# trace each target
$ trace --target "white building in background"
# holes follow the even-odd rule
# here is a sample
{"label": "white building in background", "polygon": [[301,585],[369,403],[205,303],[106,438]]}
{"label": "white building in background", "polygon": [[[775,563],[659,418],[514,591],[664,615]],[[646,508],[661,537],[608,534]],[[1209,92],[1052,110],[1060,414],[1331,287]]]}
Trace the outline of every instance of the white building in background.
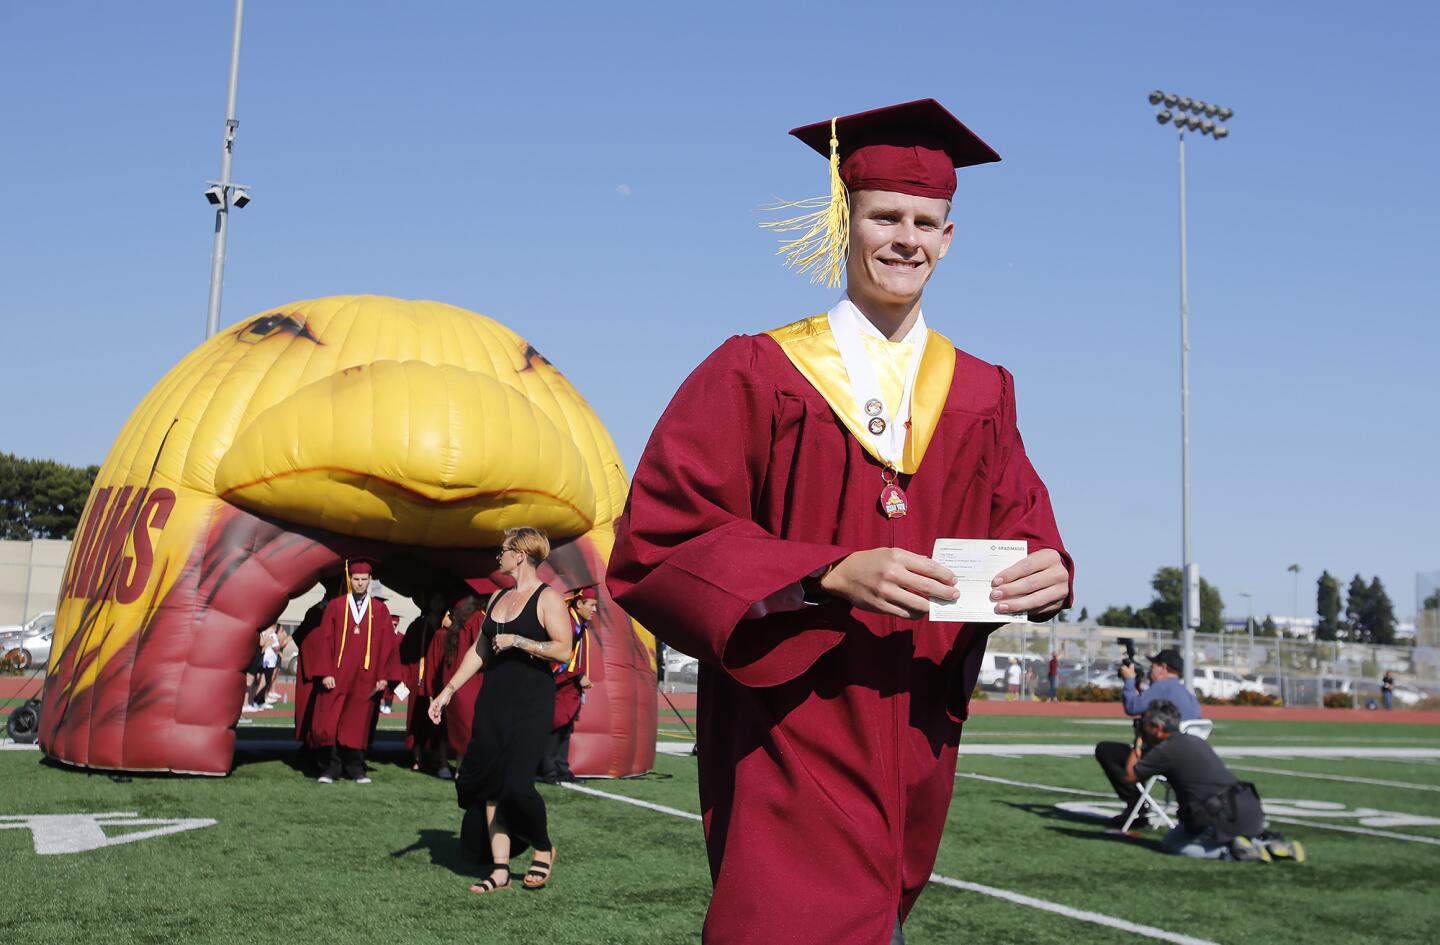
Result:
{"label": "white building in background", "polygon": [[[1294,617],[1279,615],[1270,615],[1270,618],[1283,635],[1299,639],[1314,640],[1317,620],[1313,617]],[[1226,616],[1223,621],[1226,632],[1246,632],[1246,617]],[[1257,630],[1263,625],[1265,617],[1257,615],[1254,619]]]}
{"label": "white building in background", "polygon": [[[0,541],[0,626],[23,624],[38,614],[56,610],[61,583],[71,544],[69,540],[16,541]],[[400,618],[402,630],[418,613],[418,608],[408,599],[375,583],[376,593],[384,597],[391,614]],[[322,588],[317,584],[307,592],[291,600],[279,619],[288,624],[298,624],[309,606],[321,599]]]}

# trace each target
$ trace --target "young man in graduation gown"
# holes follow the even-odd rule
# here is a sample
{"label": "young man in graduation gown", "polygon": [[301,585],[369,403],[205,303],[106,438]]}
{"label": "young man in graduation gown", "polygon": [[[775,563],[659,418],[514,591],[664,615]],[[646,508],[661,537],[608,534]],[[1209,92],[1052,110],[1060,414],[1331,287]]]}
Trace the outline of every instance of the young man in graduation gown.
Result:
{"label": "young man in graduation gown", "polygon": [[598,591],[593,585],[578,590],[567,603],[573,634],[571,659],[563,664],[556,664],[554,668],[556,692],[552,727],[538,773],[539,778],[546,783],[556,784],[576,781],[569,762],[570,741],[583,704],[584,692],[593,685],[589,675],[588,624],[595,616],[598,606]]}
{"label": "young man in graduation gown", "polygon": [[327,604],[320,624],[306,639],[301,659],[312,686],[307,742],[325,767],[318,781],[329,784],[343,775],[359,784],[369,784],[364,758],[372,737],[380,697],[388,685],[403,678],[391,616],[383,602],[369,595],[372,567],[368,561],[351,561],[348,566],[350,591]]}
{"label": "young man in graduation gown", "polygon": [[707,943],[883,943],[903,940],[900,926],[931,874],[951,796],[957,745],[992,623],[931,622],[928,599],[956,600],[955,576],[928,556],[939,538],[1025,540],[1029,554],[996,576],[988,596],[997,620],[1047,617],[1069,602],[1072,564],[1061,543],[1046,488],[1032,467],[1017,429],[1015,384],[1006,370],[963,353],[927,325],[919,307],[923,287],[951,245],[954,168],[998,160],[998,155],[932,99],[797,128],[792,133],[831,159],[831,199],[818,213],[786,224],[810,231],[789,245],[792,261],[838,285],[843,270],[848,291],[831,311],[757,335],[733,336],[690,375],[659,421],[637,468],[607,576],[617,602],[665,643],[701,659],[698,710],[700,795],[714,888],[702,939]]}

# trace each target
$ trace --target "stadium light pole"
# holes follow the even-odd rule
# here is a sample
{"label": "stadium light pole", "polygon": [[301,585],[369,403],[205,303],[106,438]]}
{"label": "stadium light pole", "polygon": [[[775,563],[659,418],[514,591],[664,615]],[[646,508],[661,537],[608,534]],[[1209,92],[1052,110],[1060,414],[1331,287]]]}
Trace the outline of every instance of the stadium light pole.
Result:
{"label": "stadium light pole", "polygon": [[228,228],[228,214],[231,206],[242,208],[250,202],[248,186],[234,184],[230,179],[231,165],[238,121],[236,117],[236,107],[244,0],[236,0],[235,5],[226,117],[222,146],[222,160],[219,180],[206,182],[210,185],[204,194],[208,202],[216,207],[216,215],[207,317],[206,338],[213,337],[218,331]]}
{"label": "stadium light pole", "polygon": [[1246,626],[1248,639],[1249,649],[1247,653],[1247,666],[1253,658],[1254,642],[1253,600],[1252,595],[1248,592],[1238,592],[1240,596],[1247,600],[1247,621]]}
{"label": "stadium light pole", "polygon": [[1194,631],[1201,621],[1199,569],[1192,559],[1191,519],[1190,448],[1189,425],[1188,306],[1185,177],[1185,132],[1189,130],[1210,135],[1217,140],[1223,140],[1229,133],[1224,124],[1234,114],[1232,109],[1156,90],[1148,95],[1149,102],[1160,109],[1155,116],[1160,126],[1173,125],[1178,131],[1179,155],[1180,309],[1182,468],[1182,540],[1183,544],[1182,599],[1182,653],[1184,665],[1183,683],[1188,688],[1193,688]]}

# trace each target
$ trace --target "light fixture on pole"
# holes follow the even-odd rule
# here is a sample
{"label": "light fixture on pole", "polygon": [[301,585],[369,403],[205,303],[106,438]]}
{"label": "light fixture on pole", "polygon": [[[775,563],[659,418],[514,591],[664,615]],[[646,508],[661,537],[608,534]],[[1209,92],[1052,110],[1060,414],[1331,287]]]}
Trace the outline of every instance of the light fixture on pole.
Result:
{"label": "light fixture on pole", "polygon": [[227,102],[227,112],[222,143],[222,161],[219,181],[206,182],[211,186],[204,192],[207,202],[216,207],[216,216],[206,333],[207,338],[212,337],[218,330],[228,228],[228,213],[231,206],[242,208],[251,201],[247,186],[234,184],[229,178],[238,121],[235,116],[244,0],[236,0],[235,5]]}
{"label": "light fixture on pole", "polygon": [[[1160,125],[1173,124],[1178,131],[1179,149],[1180,305],[1181,399],[1182,441],[1182,535],[1183,551],[1182,592],[1182,653],[1184,665],[1184,685],[1193,689],[1194,631],[1201,621],[1199,567],[1192,561],[1190,481],[1188,330],[1188,299],[1185,185],[1185,131],[1189,130],[1207,134],[1218,140],[1229,135],[1222,123],[1234,115],[1231,109],[1155,89],[1147,96],[1150,103],[1161,108],[1155,117]],[[1203,120],[1198,116],[1209,115],[1212,108],[1214,120]]]}

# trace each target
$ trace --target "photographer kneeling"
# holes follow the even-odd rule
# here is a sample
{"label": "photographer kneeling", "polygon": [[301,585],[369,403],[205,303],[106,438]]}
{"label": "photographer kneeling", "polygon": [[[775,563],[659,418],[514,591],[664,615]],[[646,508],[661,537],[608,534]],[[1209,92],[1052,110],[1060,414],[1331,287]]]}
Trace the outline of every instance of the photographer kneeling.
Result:
{"label": "photographer kneeling", "polygon": [[1265,835],[1265,817],[1255,785],[1239,781],[1205,740],[1179,732],[1181,717],[1176,705],[1164,700],[1154,700],[1144,711],[1139,722],[1141,744],[1132,749],[1127,759],[1125,777],[1132,786],[1159,774],[1165,778],[1177,796],[1179,825],[1171,829],[1160,842],[1167,853],[1199,858],[1270,862],[1273,856],[1304,860],[1304,849],[1299,843],[1287,844],[1282,837]]}
{"label": "photographer kneeling", "polygon": [[[1143,693],[1138,691],[1135,664],[1129,659],[1119,667],[1119,673],[1123,681],[1122,701],[1125,713],[1133,717],[1139,716],[1153,703],[1163,700],[1178,708],[1180,720],[1186,721],[1203,717],[1198,700],[1183,684],[1183,659],[1176,650],[1167,648],[1150,657],[1149,686]],[[1126,779],[1128,758],[1133,745],[1120,742],[1100,742],[1095,749],[1095,756],[1119,798],[1126,806],[1124,811],[1111,821],[1110,826],[1118,828],[1124,824],[1130,811],[1139,800],[1139,793],[1133,781]],[[1149,824],[1148,816],[1142,814],[1133,825],[1143,828]]]}

